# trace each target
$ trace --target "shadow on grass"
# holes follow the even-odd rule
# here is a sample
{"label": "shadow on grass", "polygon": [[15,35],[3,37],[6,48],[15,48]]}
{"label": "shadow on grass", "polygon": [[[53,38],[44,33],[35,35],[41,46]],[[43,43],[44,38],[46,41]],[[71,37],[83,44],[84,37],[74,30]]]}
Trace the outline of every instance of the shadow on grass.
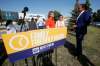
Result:
{"label": "shadow on grass", "polygon": [[[85,55],[81,55],[77,60],[79,61],[82,66],[95,66]],[[73,44],[68,41],[67,40],[64,46],[64,47],[68,49],[69,53],[73,56],[76,57],[76,49],[74,44]]]}
{"label": "shadow on grass", "polygon": [[42,60],[43,65],[41,66],[55,66],[52,62],[52,60],[48,57],[44,57]]}
{"label": "shadow on grass", "polygon": [[78,60],[82,66],[95,66],[85,55],[81,55],[83,56],[80,56]]}
{"label": "shadow on grass", "polygon": [[53,50],[52,50],[45,52],[38,55],[37,60],[39,65],[37,66],[55,66],[52,61],[52,56]]}
{"label": "shadow on grass", "polygon": [[0,59],[0,66],[2,66],[2,65],[5,61],[7,58],[7,56],[2,56]]}
{"label": "shadow on grass", "polygon": [[76,50],[75,45],[71,43],[68,41],[66,41],[64,45],[64,47],[68,49],[68,50],[71,55],[76,56]]}

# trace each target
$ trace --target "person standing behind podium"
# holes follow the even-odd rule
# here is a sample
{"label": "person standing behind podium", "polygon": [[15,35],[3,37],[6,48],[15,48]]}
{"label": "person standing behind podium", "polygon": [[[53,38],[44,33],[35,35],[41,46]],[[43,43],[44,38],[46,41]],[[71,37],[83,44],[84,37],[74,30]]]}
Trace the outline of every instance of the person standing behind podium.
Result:
{"label": "person standing behind podium", "polygon": [[40,18],[39,14],[37,17],[37,23],[36,24],[38,29],[44,29],[45,25],[45,24],[42,18]]}
{"label": "person standing behind podium", "polygon": [[[54,11],[49,11],[47,20],[46,21],[46,26],[47,30],[49,28],[55,28],[55,24],[54,15]],[[52,54],[54,51],[54,49],[51,49],[45,53],[49,56],[50,60],[52,60]]]}
{"label": "person standing behind podium", "polygon": [[16,33],[16,31],[17,31],[15,26],[13,25],[12,20],[7,20],[6,25],[7,34]]}
{"label": "person standing behind podium", "polygon": [[34,17],[33,19],[32,17],[31,22],[29,22],[29,30],[36,30],[37,28],[37,27]]}
{"label": "person standing behind podium", "polygon": [[61,14],[59,17],[59,19],[56,23],[56,28],[60,28],[65,27],[65,23],[64,18]]}
{"label": "person standing behind podium", "polygon": [[87,33],[87,26],[90,24],[91,20],[91,11],[90,13],[88,9],[87,11],[88,7],[87,8],[86,4],[80,4],[79,7],[80,14],[79,15],[77,18],[76,25],[76,45],[77,43],[76,49],[77,57],[79,58],[82,54],[82,41],[84,38],[84,37]]}
{"label": "person standing behind podium", "polygon": [[46,28],[55,28],[55,23],[54,16],[54,12],[53,11],[49,11],[48,16],[48,18],[46,22]]}
{"label": "person standing behind podium", "polygon": [[[19,19],[17,24],[15,25],[17,32],[24,32],[29,30],[29,26],[27,21],[23,21],[23,19]],[[22,24],[24,24],[22,25]],[[23,23],[24,22],[24,23]],[[23,27],[22,26],[23,26]],[[22,28],[21,28],[22,27]]]}

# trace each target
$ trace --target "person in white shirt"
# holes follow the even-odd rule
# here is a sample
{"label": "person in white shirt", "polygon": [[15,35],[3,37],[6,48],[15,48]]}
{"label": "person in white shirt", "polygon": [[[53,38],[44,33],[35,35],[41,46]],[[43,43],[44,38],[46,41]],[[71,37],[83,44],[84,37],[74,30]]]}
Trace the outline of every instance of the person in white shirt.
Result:
{"label": "person in white shirt", "polygon": [[7,34],[16,33],[16,29],[12,22],[12,20],[7,20],[6,24]]}
{"label": "person in white shirt", "polygon": [[56,23],[56,28],[60,28],[65,27],[65,22],[63,16],[61,16],[63,15],[59,16],[59,19]]}
{"label": "person in white shirt", "polygon": [[[29,25],[27,21],[23,21],[23,19],[19,19],[18,23],[15,25],[17,32],[24,32],[29,30]],[[22,26],[22,22],[24,22],[23,24]]]}
{"label": "person in white shirt", "polygon": [[42,18],[39,17],[41,16],[37,16],[37,23],[36,24],[38,29],[44,29],[45,25],[45,24]]}

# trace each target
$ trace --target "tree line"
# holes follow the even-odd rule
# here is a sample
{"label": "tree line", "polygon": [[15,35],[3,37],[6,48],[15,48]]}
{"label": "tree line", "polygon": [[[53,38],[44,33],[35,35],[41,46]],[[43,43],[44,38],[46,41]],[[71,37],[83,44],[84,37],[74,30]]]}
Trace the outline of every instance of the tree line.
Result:
{"label": "tree line", "polygon": [[100,22],[100,9],[99,9],[95,12],[93,12],[93,21],[96,22]]}

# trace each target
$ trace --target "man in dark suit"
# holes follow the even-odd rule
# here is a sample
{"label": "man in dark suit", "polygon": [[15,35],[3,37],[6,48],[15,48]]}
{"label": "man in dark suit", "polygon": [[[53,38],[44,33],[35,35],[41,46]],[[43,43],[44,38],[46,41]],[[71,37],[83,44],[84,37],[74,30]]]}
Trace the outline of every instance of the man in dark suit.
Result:
{"label": "man in dark suit", "polygon": [[90,24],[91,20],[91,12],[88,12],[90,11],[86,9],[88,9],[86,5],[87,4],[80,4],[79,7],[80,14],[79,15],[77,18],[76,25],[76,45],[77,43],[76,49],[76,53],[78,57],[81,55],[82,55],[82,41],[84,37],[87,32],[87,26]]}

